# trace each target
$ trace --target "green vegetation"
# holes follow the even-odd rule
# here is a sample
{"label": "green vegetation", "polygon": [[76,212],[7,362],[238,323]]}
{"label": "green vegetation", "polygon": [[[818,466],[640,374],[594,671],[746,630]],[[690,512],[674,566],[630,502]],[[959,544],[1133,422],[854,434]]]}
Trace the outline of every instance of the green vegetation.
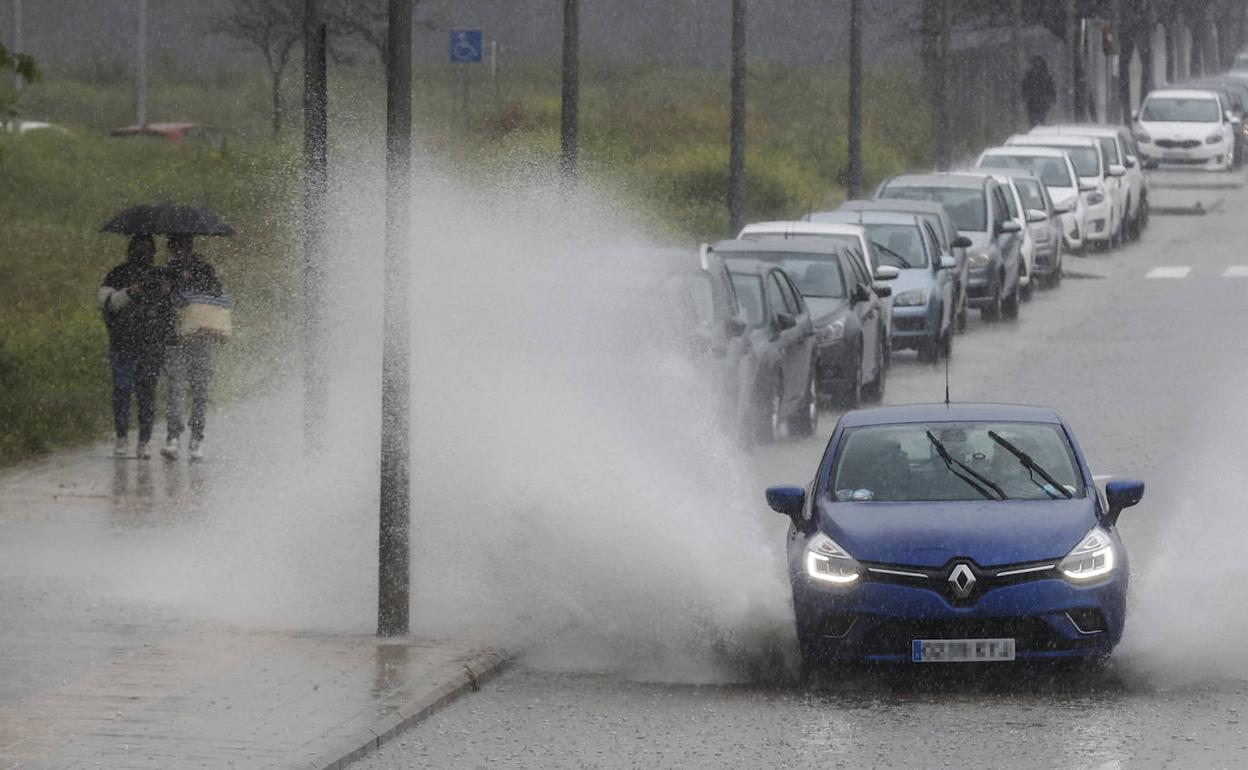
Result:
{"label": "green vegetation", "polygon": [[[274,361],[263,368],[240,365],[222,372],[217,398],[248,392],[298,361],[295,322],[299,315],[299,151],[302,139],[297,119],[277,142],[270,138],[268,89],[263,72],[206,73],[182,71],[171,62],[155,62],[148,102],[154,120],[196,120],[226,131],[225,151],[161,140],[108,138],[108,130],[133,122],[126,66],[96,61],[72,70],[48,68],[44,81],[24,91],[19,107],[26,118],[64,124],[77,138],[46,132],[0,137],[0,465],[106,435],[111,424],[105,331],[94,300],[102,274],[124,258],[125,238],[97,232],[113,212],[136,203],[170,200],[212,207],[236,227],[236,238],[200,240],[198,248],[215,263],[234,296],[236,337],[226,362]],[[581,137],[585,179],[617,193],[677,244],[722,237],[726,228],[728,85],[725,73],[590,63],[583,76]],[[785,218],[838,202],[845,172],[845,80],[839,73],[751,65],[748,169],[750,218]],[[503,155],[526,153],[553,158],[558,145],[559,95],[557,66],[531,62],[505,70],[496,94],[476,70],[470,135],[452,109],[454,80],[448,66],[420,70],[414,80],[417,130],[422,144],[453,162],[487,167]],[[873,180],[923,162],[928,142],[922,94],[914,78],[898,74],[873,77],[868,84],[865,122],[867,176]],[[378,141],[384,120],[381,67],[377,64],[331,68],[331,134],[339,141]],[[287,80],[287,106],[297,107],[300,79],[297,71]]]}

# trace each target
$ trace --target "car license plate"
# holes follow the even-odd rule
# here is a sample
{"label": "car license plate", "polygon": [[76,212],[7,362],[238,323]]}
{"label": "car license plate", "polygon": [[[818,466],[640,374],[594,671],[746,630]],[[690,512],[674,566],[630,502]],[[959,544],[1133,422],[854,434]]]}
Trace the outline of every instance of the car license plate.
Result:
{"label": "car license plate", "polygon": [[912,641],[912,661],[919,663],[946,663],[971,662],[1013,661],[1015,657],[1015,639],[1011,638],[995,639],[917,639]]}
{"label": "car license plate", "polygon": [[1163,153],[1163,160],[1182,160],[1186,158],[1186,154],[1182,152],[1167,152]]}

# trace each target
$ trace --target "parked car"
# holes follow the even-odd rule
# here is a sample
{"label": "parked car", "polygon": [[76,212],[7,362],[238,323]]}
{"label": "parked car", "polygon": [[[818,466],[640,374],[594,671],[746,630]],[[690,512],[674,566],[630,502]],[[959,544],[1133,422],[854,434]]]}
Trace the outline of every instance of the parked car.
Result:
{"label": "parked car", "polygon": [[1215,91],[1229,112],[1234,141],[1233,146],[1233,168],[1239,168],[1243,165],[1245,149],[1245,130],[1248,130],[1248,123],[1245,119],[1245,114],[1248,109],[1248,84],[1237,78],[1220,79],[1215,77],[1190,80],[1172,85],[1177,88],[1190,88]]}
{"label": "parked car", "polygon": [[976,166],[985,170],[1006,169],[1026,169],[1039,177],[1046,187],[1058,213],[1062,216],[1065,251],[1083,252],[1083,234],[1086,229],[1087,210],[1085,200],[1081,194],[1082,186],[1069,154],[1063,150],[1044,147],[1014,147],[990,148],[981,153]]}
{"label": "parked car", "polygon": [[1045,185],[1031,172],[1020,169],[1003,169],[995,173],[1009,175],[1021,197],[1026,214],[1026,225],[1034,245],[1033,261],[1031,268],[1033,283],[1046,281],[1051,285],[1057,285],[1062,279],[1063,259],[1062,215],[1057,212]]}
{"label": "parked car", "polygon": [[1122,165],[1125,173],[1120,179],[1120,193],[1125,198],[1122,209],[1125,213],[1123,234],[1126,239],[1137,238],[1148,221],[1148,180],[1144,173],[1138,150],[1131,134],[1126,127],[1120,125],[1078,124],[1063,124],[1052,126],[1036,126],[1030,133],[1039,134],[1084,135],[1097,139],[1108,156],[1111,165]]}
{"label": "parked car", "polygon": [[876,198],[884,199],[930,200],[941,203],[951,216],[960,234],[967,236],[973,242],[967,257],[969,273],[967,292],[970,305],[979,308],[985,321],[1017,316],[1019,307],[1021,264],[1021,226],[1010,218],[1005,190],[988,172],[901,175],[887,180],[879,187]]}
{"label": "parked car", "polygon": [[1070,427],[1051,409],[1008,405],[941,404],[885,407],[847,413],[834,430],[812,481],[806,486],[776,486],[765,490],[768,506],[790,519],[786,543],[798,642],[804,669],[842,660],[932,664],[1026,660],[1105,659],[1120,641],[1126,616],[1129,568],[1126,550],[1116,528],[1121,512],[1143,498],[1144,482],[1119,480],[1107,483],[1102,497]]}
{"label": "parked car", "polygon": [[[955,329],[959,332],[965,331],[967,320],[967,283],[969,276],[966,250],[971,244],[970,239],[958,233],[952,219],[941,204],[931,201],[890,199],[886,200],[853,200],[842,203],[840,211],[865,211],[869,210],[902,212],[917,215],[929,223],[935,231],[942,255],[954,257],[957,265],[951,270],[954,278],[954,305]],[[806,215],[816,221],[827,215],[823,212]]]}
{"label": "parked car", "polygon": [[1234,163],[1234,141],[1230,112],[1217,93],[1206,90],[1184,89],[1163,89],[1150,92],[1133,116],[1135,122],[1133,133],[1147,164],[1154,166],[1169,164],[1217,170],[1230,170]]}
{"label": "parked car", "polygon": [[[814,387],[819,403],[839,402],[855,406],[864,398],[882,399],[887,375],[888,362],[882,305],[892,289],[885,283],[896,277],[897,269],[881,266],[874,277],[866,273],[861,262],[842,245],[833,241],[766,239],[720,241],[712,249],[728,261],[742,305],[754,325],[759,346],[764,345],[769,334],[787,321],[776,322],[771,315],[777,307],[789,312],[777,299],[788,301],[782,281],[776,280],[777,287],[766,283],[761,276],[782,267],[799,293],[803,308],[809,308],[814,330]],[[798,373],[776,375],[791,384]],[[798,434],[807,427],[800,417],[796,424]],[[769,390],[765,376],[761,391]]]}
{"label": "parked car", "polygon": [[950,356],[956,323],[956,260],[950,255],[943,255],[934,228],[921,215],[883,210],[839,210],[820,214],[825,221],[855,221],[867,230],[880,265],[896,268],[900,275],[891,283],[892,293],[891,346],[892,350],[913,349],[925,361],[935,361],[942,355]]}
{"label": "parked car", "polygon": [[1122,225],[1125,197],[1119,196],[1120,184],[1118,180],[1125,175],[1125,166],[1109,164],[1107,154],[1099,141],[1093,137],[1069,135],[1026,134],[1011,136],[1006,146],[1045,146],[1066,151],[1070,156],[1080,180],[1082,193],[1086,206],[1084,241],[1109,248],[1118,243]]}
{"label": "parked car", "polygon": [[1034,270],[1035,252],[1035,241],[1031,230],[1028,225],[1026,208],[1022,196],[1015,183],[1014,174],[1019,172],[1015,170],[993,171],[993,177],[1005,188],[1007,205],[1011,219],[1019,224],[1021,228],[1020,234],[1021,239],[1019,252],[1022,258],[1022,271],[1020,275],[1020,298],[1025,301],[1031,300],[1034,284],[1032,278]]}

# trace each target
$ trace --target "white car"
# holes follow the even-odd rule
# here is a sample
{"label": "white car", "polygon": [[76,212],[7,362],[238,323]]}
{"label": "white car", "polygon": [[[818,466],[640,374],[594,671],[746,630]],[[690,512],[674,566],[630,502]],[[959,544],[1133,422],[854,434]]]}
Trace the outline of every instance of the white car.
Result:
{"label": "white car", "polygon": [[1020,296],[1023,300],[1031,300],[1034,284],[1032,278],[1035,266],[1036,245],[1032,228],[1029,226],[1027,210],[1023,195],[1017,184],[1013,173],[993,172],[992,176],[1000,183],[1005,190],[1009,216],[1020,225],[1022,238],[1020,253],[1023,259],[1023,271],[1019,278]]}
{"label": "white car", "polygon": [[1066,151],[1070,156],[1080,180],[1082,195],[1086,204],[1085,229],[1083,235],[1085,241],[1111,246],[1116,242],[1123,218],[1122,200],[1115,200],[1116,179],[1125,175],[1125,169],[1122,165],[1110,166],[1100,143],[1095,138],[1084,136],[1027,134],[1013,136],[1006,142],[1007,146],[1043,146]]}
{"label": "white car", "polygon": [[978,159],[977,166],[986,170],[999,169],[1023,169],[1031,171],[1045,184],[1051,198],[1055,203],[1055,211],[1062,216],[1064,241],[1069,251],[1081,250],[1086,229],[1087,208],[1077,173],[1069,154],[1062,150],[1044,147],[1031,147],[1011,146],[986,149]]}
{"label": "white car", "polygon": [[1135,237],[1142,229],[1146,219],[1147,201],[1147,181],[1131,135],[1124,126],[1089,124],[1065,124],[1052,126],[1037,126],[1031,130],[1030,134],[1050,134],[1088,136],[1096,139],[1101,145],[1110,167],[1123,166],[1124,174],[1119,177],[1112,177],[1113,193],[1119,203],[1124,229],[1121,235],[1125,237]]}
{"label": "white car", "polygon": [[1231,170],[1234,162],[1234,140],[1231,115],[1216,92],[1191,89],[1164,89],[1150,92],[1136,113],[1133,134],[1147,163],[1151,165],[1172,164],[1216,170]]}

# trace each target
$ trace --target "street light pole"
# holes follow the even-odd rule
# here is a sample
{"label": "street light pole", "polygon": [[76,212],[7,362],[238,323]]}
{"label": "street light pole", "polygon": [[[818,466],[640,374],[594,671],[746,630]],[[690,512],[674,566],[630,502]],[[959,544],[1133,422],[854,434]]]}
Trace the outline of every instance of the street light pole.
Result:
{"label": "street light pole", "polygon": [[862,198],[864,183],[864,175],[862,151],[862,90],[863,80],[862,57],[862,0],[850,0],[849,50],[849,93],[848,164],[849,180],[847,193],[850,199]]}
{"label": "street light pole", "polygon": [[745,152],[746,148],[746,0],[732,0],[730,86],[730,144],[728,206],[730,235],[734,236],[743,228],[746,210]]}
{"label": "street light pole", "polygon": [[146,103],[147,89],[147,60],[146,53],[147,31],[147,0],[138,0],[138,19],[136,35],[136,69],[135,94],[136,124],[141,127],[147,125],[147,107]]}
{"label": "street light pole", "polygon": [[576,186],[579,154],[579,0],[564,0],[561,93],[561,124],[560,173],[566,190],[571,190]]}
{"label": "street light pole", "polygon": [[306,447],[310,452],[319,449],[326,408],[326,377],[324,369],[323,309],[324,239],[325,200],[327,184],[327,31],[321,0],[305,0],[303,34],[304,62],[304,246],[305,256],[303,268],[305,310],[303,324],[304,433]]}
{"label": "street light pole", "polygon": [[410,0],[389,0],[386,75],[387,103],[386,134],[386,201],[383,320],[382,404],[379,533],[378,636],[403,636],[409,632],[410,576],[410,525],[409,434],[410,364],[409,267],[408,238],[410,214],[411,152],[411,60],[412,6]]}

